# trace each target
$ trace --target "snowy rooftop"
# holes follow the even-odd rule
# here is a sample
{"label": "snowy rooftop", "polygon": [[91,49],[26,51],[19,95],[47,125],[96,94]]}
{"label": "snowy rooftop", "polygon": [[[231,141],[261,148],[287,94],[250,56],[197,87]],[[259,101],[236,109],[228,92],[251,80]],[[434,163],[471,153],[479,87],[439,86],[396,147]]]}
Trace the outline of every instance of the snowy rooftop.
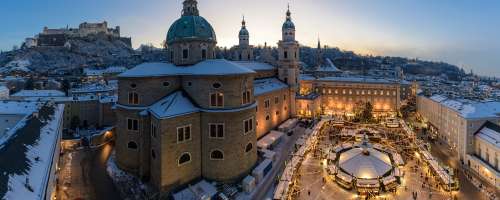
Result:
{"label": "snowy rooftop", "polygon": [[66,96],[64,92],[57,90],[22,90],[10,96],[19,97],[62,97]]}
{"label": "snowy rooftop", "polygon": [[84,73],[88,76],[100,76],[104,74],[114,74],[121,73],[127,71],[127,69],[126,67],[118,66],[114,66],[104,69],[84,69]]}
{"label": "snowy rooftop", "polygon": [[267,78],[265,79],[258,79],[254,81],[254,95],[257,96],[270,92],[283,89],[286,88],[288,88],[288,85],[276,78]]}
{"label": "snowy rooftop", "polygon": [[2,101],[4,102],[0,102],[0,115],[5,114],[14,114],[25,115],[30,114],[37,110],[39,106],[36,102],[16,101]]}
{"label": "snowy rooftop", "polygon": [[94,83],[96,84],[92,84],[84,85],[80,87],[71,89],[71,92],[72,94],[77,93],[87,93],[102,92],[106,92],[110,91],[117,90],[117,85],[107,84],[109,85]]}
{"label": "snowy rooftop", "polygon": [[329,58],[326,58],[325,61],[326,61],[325,65],[320,66],[316,71],[321,72],[341,72],[341,70],[339,70]]}
{"label": "snowy rooftop", "polygon": [[377,83],[390,84],[395,82],[388,79],[377,79],[373,78],[357,77],[322,77],[324,78],[320,78],[317,80],[324,81],[328,81],[345,82],[364,83]]}
{"label": "snowy rooftop", "polygon": [[465,118],[491,118],[500,117],[500,102],[496,101],[487,101],[483,102],[466,100],[462,99],[450,99],[444,96],[440,95],[435,95],[430,97],[430,99],[443,105],[455,111]]}
{"label": "snowy rooftop", "polygon": [[255,71],[271,70],[275,70],[277,68],[267,63],[252,61],[233,61],[236,63],[240,65]]}
{"label": "snowy rooftop", "polygon": [[137,66],[119,75],[119,77],[129,78],[140,77],[152,77],[165,76],[188,75],[228,75],[245,74],[256,73],[254,71],[234,62],[222,59],[217,59],[213,60],[206,60],[191,66],[177,66],[171,63],[144,63]]}
{"label": "snowy rooftop", "polygon": [[481,129],[476,132],[476,137],[478,137],[491,144],[499,149],[500,149],[500,126],[489,121],[485,123],[485,125]]}
{"label": "snowy rooftop", "polygon": [[178,91],[171,94],[149,107],[149,111],[158,118],[162,119],[175,117],[178,116],[198,112],[199,108],[192,104],[191,100],[181,91]]}
{"label": "snowy rooftop", "polygon": [[0,165],[0,199],[22,199],[45,199],[46,191],[50,174],[50,170],[54,164],[53,162],[56,149],[60,132],[59,128],[62,122],[62,117],[64,109],[64,105],[43,105],[39,111],[39,117],[30,118],[26,121],[26,125],[17,130],[15,136],[9,140],[0,149],[0,160],[7,161]]}

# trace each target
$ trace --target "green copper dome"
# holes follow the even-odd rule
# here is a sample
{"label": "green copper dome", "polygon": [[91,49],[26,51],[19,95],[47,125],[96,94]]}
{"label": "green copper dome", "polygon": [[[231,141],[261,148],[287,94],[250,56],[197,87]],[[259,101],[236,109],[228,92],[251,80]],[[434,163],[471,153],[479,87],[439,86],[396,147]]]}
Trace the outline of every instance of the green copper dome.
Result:
{"label": "green copper dome", "polygon": [[216,35],[212,27],[209,22],[200,16],[194,15],[186,15],[188,16],[183,16],[172,24],[168,32],[167,37],[167,43],[169,44],[173,42],[185,40],[201,40],[213,42],[216,42]]}
{"label": "green copper dome", "polygon": [[283,30],[290,29],[295,29],[295,26],[293,22],[289,19],[287,19],[284,23],[282,27]]}

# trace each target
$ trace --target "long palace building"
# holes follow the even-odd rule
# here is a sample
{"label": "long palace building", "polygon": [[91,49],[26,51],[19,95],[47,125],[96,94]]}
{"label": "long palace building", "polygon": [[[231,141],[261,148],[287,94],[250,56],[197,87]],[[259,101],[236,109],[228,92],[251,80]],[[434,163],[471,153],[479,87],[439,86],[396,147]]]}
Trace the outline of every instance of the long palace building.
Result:
{"label": "long palace building", "polygon": [[[356,83],[341,80],[332,82],[328,80],[300,78],[299,73],[299,44],[295,39],[295,27],[289,9],[282,27],[282,38],[278,43],[279,55],[275,65],[254,61],[253,55],[249,41],[250,35],[244,20],[239,35],[240,43],[232,61],[221,59],[215,59],[216,34],[210,23],[200,15],[196,0],[184,0],[181,17],[170,26],[167,36],[167,49],[171,62],[165,63],[143,63],[119,75],[118,101],[116,107],[117,120],[116,159],[118,166],[122,169],[152,183],[160,192],[167,193],[181,188],[201,178],[226,183],[237,182],[249,174],[258,162],[256,141],[270,131],[289,118],[297,116],[310,117],[326,113],[320,110],[328,104],[327,108],[349,109],[352,102],[360,100],[373,101],[376,110],[396,112],[400,104],[400,83],[370,82]],[[305,106],[303,102],[318,104],[310,107]],[[299,88],[299,83],[305,86]]]}

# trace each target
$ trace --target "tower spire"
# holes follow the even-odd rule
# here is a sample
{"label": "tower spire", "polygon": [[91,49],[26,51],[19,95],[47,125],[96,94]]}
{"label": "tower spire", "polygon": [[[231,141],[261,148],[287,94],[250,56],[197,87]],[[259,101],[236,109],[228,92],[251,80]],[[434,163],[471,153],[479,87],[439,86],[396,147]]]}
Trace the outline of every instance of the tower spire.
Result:
{"label": "tower spire", "polygon": [[287,20],[291,20],[291,13],[290,8],[290,4],[288,3],[286,15],[287,15]]}
{"label": "tower spire", "polygon": [[183,5],[182,17],[183,16],[193,16],[191,15],[197,16],[199,15],[199,11],[197,7],[197,3],[198,4],[196,0],[184,0]]}
{"label": "tower spire", "polygon": [[245,17],[243,14],[242,21],[242,28],[246,28],[246,24]]}

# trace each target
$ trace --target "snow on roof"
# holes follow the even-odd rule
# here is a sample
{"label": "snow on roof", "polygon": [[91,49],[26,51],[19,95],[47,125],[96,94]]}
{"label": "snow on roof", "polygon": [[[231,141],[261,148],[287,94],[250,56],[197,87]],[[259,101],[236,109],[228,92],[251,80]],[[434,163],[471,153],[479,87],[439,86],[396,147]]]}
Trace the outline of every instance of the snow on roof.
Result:
{"label": "snow on roof", "polygon": [[188,187],[181,191],[173,195],[174,200],[192,200],[209,199],[213,199],[217,193],[217,191],[216,187],[204,180],[201,180],[201,181],[193,185]]}
{"label": "snow on roof", "polygon": [[250,61],[233,61],[236,63],[240,65],[248,68],[255,71],[271,70],[275,70],[277,68],[267,63],[262,62]]}
{"label": "snow on roof", "polygon": [[57,90],[22,90],[18,92],[12,95],[12,96],[17,97],[59,97],[57,96],[62,97],[66,96],[64,92]]}
{"label": "snow on roof", "polygon": [[497,117],[500,118],[500,102],[496,101],[480,102],[461,99],[450,99],[444,96],[440,95],[435,95],[430,97],[430,99],[443,105],[455,111],[464,118],[493,118]]}
{"label": "snow on roof", "polygon": [[315,80],[317,79],[313,76],[308,74],[300,74],[300,80],[306,80],[310,81]]}
{"label": "snow on roof", "polygon": [[324,72],[341,72],[341,70],[339,70],[329,58],[324,59],[326,60],[326,65],[319,66],[319,68],[315,71]]}
{"label": "snow on roof", "polygon": [[84,85],[78,88],[75,88],[71,89],[71,93],[88,93],[101,92],[105,92],[110,91],[117,90],[117,85],[111,84],[107,84],[109,85],[95,83],[93,84]]}
{"label": "snow on roof", "polygon": [[114,96],[101,96],[99,100],[100,103],[113,103],[117,102],[118,98],[118,96],[116,95],[112,95]]}
{"label": "snow on roof", "polygon": [[1,101],[0,104],[0,114],[21,114],[25,115],[30,114],[37,110],[39,106],[36,102],[18,101]]}
{"label": "snow on roof", "polygon": [[188,75],[226,75],[245,74],[256,73],[254,71],[234,62],[222,59],[216,59],[214,60],[206,60],[198,63],[194,65],[186,66],[177,66],[171,63],[143,63],[119,75],[119,77],[129,78],[140,77],[152,77],[165,76]]}
{"label": "snow on roof", "polygon": [[0,85],[0,92],[6,92],[4,91],[9,92],[10,91],[8,87],[7,89],[7,87],[2,85],[1,87]]}
{"label": "snow on roof", "polygon": [[0,166],[0,198],[5,199],[21,200],[28,199],[44,199],[47,191],[48,182],[50,178],[54,178],[51,169],[57,163],[53,163],[54,157],[56,153],[56,148],[59,142],[58,139],[61,133],[60,127],[61,127],[64,105],[44,105],[39,112],[39,118],[31,118],[26,122],[27,124],[16,132],[17,137],[8,141],[9,144],[0,149],[0,160],[10,160]]}
{"label": "snow on roof", "polygon": [[185,96],[185,94],[181,91],[177,91],[160,100],[156,103],[149,107],[149,111],[158,118],[162,119],[175,117],[178,116],[198,112],[199,108],[194,105],[189,98]]}
{"label": "snow on roof", "polygon": [[257,96],[274,91],[283,89],[288,88],[288,85],[276,78],[268,78],[264,79],[259,79],[254,81],[254,95]]}
{"label": "snow on roof", "polygon": [[318,79],[318,80],[323,81],[330,81],[345,82],[364,83],[379,83],[388,84],[395,83],[394,81],[387,79],[377,79],[373,78],[357,77],[336,77],[332,76],[330,77],[323,77]]}
{"label": "snow on roof", "polygon": [[478,131],[476,134],[476,137],[478,137],[498,148],[500,149],[500,126],[499,126],[496,124],[490,122],[486,122],[485,126],[479,130]]}

